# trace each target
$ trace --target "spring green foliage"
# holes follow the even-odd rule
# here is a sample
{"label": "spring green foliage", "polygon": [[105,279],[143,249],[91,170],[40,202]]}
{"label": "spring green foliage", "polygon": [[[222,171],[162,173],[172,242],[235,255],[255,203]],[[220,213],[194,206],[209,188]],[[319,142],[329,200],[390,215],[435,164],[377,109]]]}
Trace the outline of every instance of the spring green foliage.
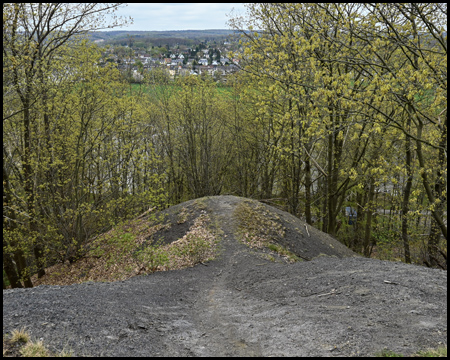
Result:
{"label": "spring green foliage", "polygon": [[[435,265],[441,236],[447,237],[444,213],[446,198],[447,115],[446,38],[446,6],[441,4],[249,4],[247,19],[237,18],[231,20],[230,25],[241,32],[243,49],[242,66],[258,87],[252,94],[259,109],[258,119],[268,118],[268,129],[272,130],[270,146],[279,158],[277,171],[285,176],[276,183],[290,212],[296,213],[304,211],[307,222],[311,223],[311,213],[315,213],[323,230],[333,235],[338,234],[344,222],[341,213],[345,205],[358,208],[358,220],[352,235],[347,234],[347,244],[369,256],[377,238],[372,232],[383,222],[377,211],[380,206],[380,190],[384,187],[391,188],[392,199],[383,199],[383,205],[390,207],[388,230],[394,227],[395,236],[403,241],[405,261],[411,262],[410,241],[415,234],[413,223],[419,224],[424,212],[432,215],[431,231],[422,256]],[[324,196],[314,198],[315,189]]]}
{"label": "spring green foliage", "polygon": [[[14,278],[14,286],[31,286],[30,275],[38,271],[41,276],[45,267],[57,261],[74,261],[84,253],[84,244],[93,236],[108,229],[112,224],[133,216],[152,205],[161,205],[164,201],[159,162],[151,145],[141,102],[126,93],[126,86],[120,82],[118,71],[111,66],[99,67],[100,51],[81,38],[85,32],[102,26],[102,14],[114,9],[117,4],[5,4],[4,9],[4,108],[3,187],[5,195],[3,225],[5,270],[10,278]],[[16,262],[19,278],[16,277],[12,257]],[[72,17],[80,21],[74,24],[67,19]]]}

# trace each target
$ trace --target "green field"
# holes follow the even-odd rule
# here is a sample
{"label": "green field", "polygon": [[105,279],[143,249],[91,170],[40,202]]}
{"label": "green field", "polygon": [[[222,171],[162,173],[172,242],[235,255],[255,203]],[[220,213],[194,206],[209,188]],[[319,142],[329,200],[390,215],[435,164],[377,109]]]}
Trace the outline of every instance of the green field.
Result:
{"label": "green field", "polygon": [[[136,94],[137,93],[150,93],[155,90],[157,93],[161,93],[167,90],[170,94],[173,92],[180,91],[183,87],[176,85],[151,85],[143,84],[134,83],[130,84],[132,93]],[[219,94],[223,95],[224,94],[228,94],[232,91],[231,87],[220,85],[216,85],[216,88]]]}

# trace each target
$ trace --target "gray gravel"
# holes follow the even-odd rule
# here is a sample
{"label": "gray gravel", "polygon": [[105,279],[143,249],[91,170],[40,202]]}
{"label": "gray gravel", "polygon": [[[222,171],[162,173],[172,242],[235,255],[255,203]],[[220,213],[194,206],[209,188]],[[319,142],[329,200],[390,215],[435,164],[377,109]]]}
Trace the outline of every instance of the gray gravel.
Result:
{"label": "gray gravel", "polygon": [[[447,344],[447,272],[417,266],[358,257],[340,258],[323,256],[309,261],[288,264],[269,262],[235,239],[232,220],[228,220],[224,223],[221,255],[214,261],[191,268],[135,277],[123,282],[101,283],[88,283],[66,286],[40,286],[30,289],[3,290],[3,334],[25,325],[33,339],[42,339],[53,352],[71,348],[78,356],[371,356],[385,348],[405,355]],[[224,215],[232,200],[214,205],[219,217]]]}

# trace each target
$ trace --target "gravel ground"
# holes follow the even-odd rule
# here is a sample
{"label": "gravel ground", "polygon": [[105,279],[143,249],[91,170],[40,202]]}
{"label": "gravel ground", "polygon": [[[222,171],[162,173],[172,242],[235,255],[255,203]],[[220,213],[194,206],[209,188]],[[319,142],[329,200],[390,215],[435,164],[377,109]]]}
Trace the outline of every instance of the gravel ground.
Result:
{"label": "gravel ground", "polygon": [[52,352],[71,348],[77,356],[371,356],[385,349],[406,355],[425,349],[447,344],[447,272],[407,264],[355,257],[336,257],[320,256],[312,260],[288,264],[269,261],[238,241],[235,236],[236,221],[228,214],[239,198],[227,196],[215,198],[208,203],[208,211],[214,214],[223,231],[220,257],[206,264],[185,269],[135,277],[125,281],[102,283],[87,283],[65,286],[53,286],[43,285],[29,289],[3,290],[3,334],[25,325],[33,339],[42,339]]}

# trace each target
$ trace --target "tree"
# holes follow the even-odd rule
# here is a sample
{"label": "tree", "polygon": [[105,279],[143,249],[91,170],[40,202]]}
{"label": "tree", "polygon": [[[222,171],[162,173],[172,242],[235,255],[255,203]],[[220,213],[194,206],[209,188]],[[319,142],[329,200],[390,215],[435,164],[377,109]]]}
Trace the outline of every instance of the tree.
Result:
{"label": "tree", "polygon": [[[428,251],[430,259],[436,257],[440,234],[447,239],[447,228],[445,223],[443,210],[446,202],[446,188],[447,120],[447,66],[446,23],[447,19],[446,4],[365,4],[365,15],[361,17],[361,24],[347,30],[359,35],[359,40],[370,51],[367,55],[359,52],[352,61],[365,68],[367,73],[372,79],[368,86],[380,88],[383,98],[383,103],[377,102],[369,105],[379,114],[385,125],[402,131],[406,137],[407,169],[411,167],[412,140],[415,144],[414,151],[417,157],[422,184],[429,203],[429,208],[434,220],[429,240]],[[405,242],[405,256],[408,260],[407,228],[408,201],[413,176],[409,169],[407,183],[404,195],[402,217],[402,236]],[[394,106],[407,116],[398,117],[385,111],[386,102],[392,102]],[[342,17],[346,14],[338,13]],[[426,156],[432,153],[431,157]]]}
{"label": "tree", "polygon": [[[312,210],[322,219],[322,229],[335,236],[339,230],[342,205],[349,201],[352,187],[357,189],[356,202],[362,211],[358,211],[358,225],[362,215],[365,220],[362,247],[366,256],[370,255],[370,243],[374,241],[372,233],[372,215],[376,211],[377,193],[382,183],[391,183],[398,175],[404,185],[403,190],[401,234],[405,251],[405,257],[409,262],[409,229],[408,220],[412,215],[411,202],[417,215],[421,211],[416,197],[421,191],[413,188],[419,175],[435,223],[430,236],[428,251],[433,258],[438,244],[437,228],[446,239],[446,227],[443,210],[446,202],[446,86],[446,4],[250,4],[247,22],[238,18],[232,19],[230,25],[241,32],[241,44],[244,49],[241,61],[242,69],[259,82],[260,111],[273,115],[274,106],[264,106],[273,100],[263,92],[266,85],[271,93],[280,95],[276,103],[286,105],[280,108],[279,132],[283,134],[279,149],[283,155],[281,171],[284,192],[293,212],[303,189],[306,215]],[[395,137],[405,144],[393,147]],[[385,163],[388,159],[392,165],[386,169]],[[380,136],[390,140],[380,143]],[[398,164],[398,159],[404,159],[405,164]]]}
{"label": "tree", "polygon": [[151,87],[155,90],[150,93],[149,115],[157,126],[156,148],[161,157],[166,160],[167,172],[167,187],[171,196],[170,202],[174,203],[191,198],[220,194],[224,186],[226,170],[231,159],[227,156],[231,142],[227,126],[227,112],[224,103],[219,96],[214,82],[207,75],[204,79],[194,76],[177,79],[176,88],[172,87],[164,74],[157,71],[155,75],[159,74],[159,80]]}
{"label": "tree", "polygon": [[136,67],[137,66],[139,74],[142,75],[143,75],[144,67],[143,63],[139,60],[138,59],[135,63]]}
{"label": "tree", "polygon": [[[446,112],[447,70],[446,57],[447,53],[445,24],[447,20],[446,4],[377,4],[376,6],[366,5],[367,16],[363,25],[349,30],[361,34],[360,41],[368,46],[370,41],[371,54],[380,61],[373,62],[369,57],[361,55],[358,59],[359,64],[371,69],[374,79],[373,84],[384,83],[383,91],[389,100],[394,102],[408,114],[408,120],[403,124],[382,110],[378,104],[372,106],[385,118],[388,125],[399,129],[416,143],[415,149],[420,166],[423,186],[428,198],[433,216],[444,237],[447,238],[447,230],[443,218],[443,203],[447,200],[444,192],[446,168],[446,141],[447,133]],[[437,151],[438,166],[434,181],[430,180],[424,155],[424,146]],[[390,59],[384,59],[381,55],[386,48],[393,49]],[[425,128],[428,133],[436,133],[435,141],[424,138]],[[433,181],[436,189],[432,189]]]}
{"label": "tree", "polygon": [[[20,211],[26,215],[25,226],[30,236],[39,271],[39,276],[43,276],[43,252],[42,245],[37,238],[37,223],[35,169],[33,154],[37,151],[35,133],[37,115],[42,114],[45,133],[44,147],[47,154],[51,154],[49,106],[51,101],[50,93],[56,82],[65,80],[61,74],[69,70],[63,66],[71,49],[81,46],[81,36],[89,31],[112,27],[119,24],[116,17],[110,26],[104,22],[105,15],[113,12],[121,4],[53,4],[15,3],[13,4],[3,4],[3,47],[4,77],[7,78],[8,98],[3,113],[4,122],[14,117],[21,116],[20,135],[23,144],[20,150],[21,157],[11,166],[19,171],[23,192],[20,196],[22,201]],[[8,159],[13,149],[6,147],[4,154],[4,162],[12,163]],[[31,282],[26,279],[26,286],[31,286]],[[18,211],[11,206],[9,212]],[[14,188],[7,183],[6,189]],[[26,270],[18,268],[20,273]]]}
{"label": "tree", "polygon": [[[285,185],[290,188],[288,198],[291,211],[296,213],[299,205],[300,188],[305,186],[305,211],[307,219],[311,223],[311,161],[316,165],[321,175],[326,177],[325,190],[327,195],[323,210],[325,214],[322,228],[332,234],[336,232],[336,220],[348,187],[348,175],[339,185],[339,172],[342,168],[344,133],[348,133],[357,111],[345,98],[349,93],[358,91],[360,85],[352,79],[358,76],[354,69],[329,60],[333,55],[342,51],[344,46],[339,46],[337,41],[324,42],[317,34],[331,31],[337,39],[344,36],[339,30],[339,24],[333,24],[323,11],[313,5],[295,4],[265,4],[249,6],[252,14],[249,27],[255,26],[264,30],[260,32],[252,32],[242,31],[244,50],[243,69],[258,78],[263,76],[273,81],[272,91],[278,88],[283,92],[286,106],[284,110],[282,130],[288,145],[283,151],[289,154],[285,159],[289,159],[286,170]],[[326,148],[327,154],[325,166],[319,166],[318,162],[311,159],[314,139],[327,137]],[[236,24],[238,29],[242,24]],[[354,158],[361,157],[359,153]],[[354,41],[349,37],[348,42]],[[351,81],[353,86],[349,88]]]}

